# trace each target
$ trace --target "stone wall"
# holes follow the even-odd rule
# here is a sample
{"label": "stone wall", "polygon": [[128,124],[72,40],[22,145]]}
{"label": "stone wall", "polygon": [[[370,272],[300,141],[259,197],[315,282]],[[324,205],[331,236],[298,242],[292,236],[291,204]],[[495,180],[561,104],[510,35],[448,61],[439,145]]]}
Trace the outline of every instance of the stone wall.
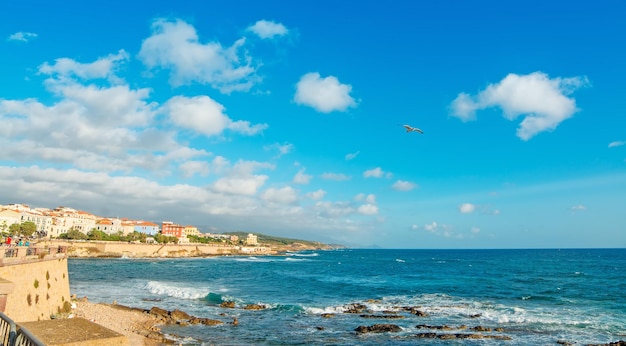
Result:
{"label": "stone wall", "polygon": [[71,306],[67,259],[64,253],[59,255],[49,255],[31,258],[26,257],[5,259],[0,263],[0,278],[12,286],[7,292],[4,313],[16,322],[47,320],[51,319],[51,316],[70,309]]}

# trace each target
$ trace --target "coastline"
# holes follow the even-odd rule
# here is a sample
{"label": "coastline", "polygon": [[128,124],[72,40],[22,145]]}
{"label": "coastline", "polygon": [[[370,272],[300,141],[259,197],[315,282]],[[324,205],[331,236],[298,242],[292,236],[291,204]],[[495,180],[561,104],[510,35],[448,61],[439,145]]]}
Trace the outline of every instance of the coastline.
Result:
{"label": "coastline", "polygon": [[69,258],[178,258],[224,256],[236,255],[255,256],[280,255],[289,252],[295,252],[311,250],[328,250],[337,248],[323,244],[313,246],[301,243],[295,243],[283,245],[270,245],[260,244],[255,246],[190,243],[192,244],[153,244],[100,241],[79,241],[47,240],[36,243],[36,247],[44,247],[48,248],[65,247]]}
{"label": "coastline", "polygon": [[141,309],[132,308],[114,304],[96,303],[91,303],[86,297],[74,301],[75,306],[72,311],[73,317],[81,317],[126,336],[130,345],[158,346],[171,344],[174,342],[167,342],[163,335],[160,333],[158,320]]}

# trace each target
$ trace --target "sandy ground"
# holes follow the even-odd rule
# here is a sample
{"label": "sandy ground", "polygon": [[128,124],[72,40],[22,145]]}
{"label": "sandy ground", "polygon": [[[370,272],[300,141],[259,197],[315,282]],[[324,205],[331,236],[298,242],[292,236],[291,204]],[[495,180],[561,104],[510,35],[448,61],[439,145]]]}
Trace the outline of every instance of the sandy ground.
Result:
{"label": "sandy ground", "polygon": [[82,317],[126,336],[131,346],[158,346],[163,344],[155,340],[143,336],[149,331],[159,331],[156,327],[156,320],[152,318],[144,312],[126,307],[117,305],[88,302],[85,298],[74,302],[76,306],[73,310],[73,314],[77,317]]}

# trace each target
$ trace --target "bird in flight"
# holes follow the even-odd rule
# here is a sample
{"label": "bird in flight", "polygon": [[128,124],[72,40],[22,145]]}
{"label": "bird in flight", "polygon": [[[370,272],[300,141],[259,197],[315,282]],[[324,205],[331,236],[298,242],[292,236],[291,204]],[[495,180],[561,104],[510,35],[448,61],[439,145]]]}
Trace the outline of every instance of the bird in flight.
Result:
{"label": "bird in flight", "polygon": [[416,127],[413,127],[409,125],[403,125],[403,126],[406,130],[406,132],[420,132],[418,133],[423,134],[423,131],[420,129]]}

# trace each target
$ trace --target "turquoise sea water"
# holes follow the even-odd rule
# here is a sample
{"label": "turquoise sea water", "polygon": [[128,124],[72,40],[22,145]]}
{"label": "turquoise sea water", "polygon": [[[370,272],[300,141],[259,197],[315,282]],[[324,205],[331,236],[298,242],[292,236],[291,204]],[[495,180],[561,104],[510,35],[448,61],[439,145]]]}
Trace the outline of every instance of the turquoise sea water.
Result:
{"label": "turquoise sea water", "polygon": [[[156,306],[170,310],[179,309],[195,316],[222,320],[227,323],[217,326],[164,327],[162,331],[180,336],[184,345],[384,345],[554,345],[560,340],[576,344],[605,343],[626,339],[626,249],[466,250],[343,250],[295,253],[284,256],[258,257],[222,257],[183,259],[69,259],[70,291],[79,297],[86,296],[93,302],[116,303],[146,309]],[[417,333],[479,333],[469,330],[443,331],[423,326],[435,326],[504,328],[499,331],[479,332],[484,335],[508,336],[512,340],[484,339],[445,340],[416,338]],[[391,323],[403,328],[397,333],[359,334],[354,331],[358,326]],[[344,312],[353,303],[365,304],[367,311],[355,314]],[[242,306],[253,303],[267,305],[267,309],[260,311],[243,310]],[[227,300],[236,302],[236,309],[221,308],[219,304]],[[403,307],[414,307],[428,316],[413,315]],[[383,315],[397,315],[403,318],[386,319]],[[239,322],[238,327],[231,324],[235,316]],[[333,317],[322,317],[330,312]]]}

